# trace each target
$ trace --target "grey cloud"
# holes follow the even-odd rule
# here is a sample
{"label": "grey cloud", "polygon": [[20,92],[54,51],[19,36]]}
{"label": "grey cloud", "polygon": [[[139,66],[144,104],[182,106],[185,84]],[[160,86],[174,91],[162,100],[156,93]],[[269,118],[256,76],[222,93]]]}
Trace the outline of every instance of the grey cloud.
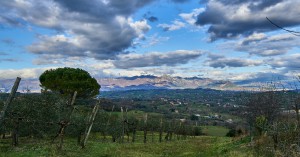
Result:
{"label": "grey cloud", "polygon": [[0,26],[3,27],[6,25],[13,26],[17,27],[22,25],[19,21],[12,18],[1,15],[0,16]]}
{"label": "grey cloud", "polygon": [[157,22],[158,21],[158,17],[153,16],[151,12],[150,11],[146,13],[143,15],[144,20],[145,19],[146,19],[151,22]]}
{"label": "grey cloud", "polygon": [[173,52],[161,53],[155,52],[144,54],[131,54],[123,55],[119,56],[117,60],[113,62],[116,68],[126,69],[130,68],[143,67],[164,66],[162,65],[170,66],[174,66],[180,64],[185,64],[192,60],[198,58],[204,53],[200,51],[179,50],[178,50]]}
{"label": "grey cloud", "polygon": [[0,58],[0,63],[3,62],[18,62],[19,60],[18,59],[10,58]]}
{"label": "grey cloud", "polygon": [[267,36],[264,34],[253,34],[253,35],[246,38],[245,38],[236,44],[235,49],[236,51],[240,51],[247,52],[250,54],[267,57],[268,56],[273,56],[285,54],[290,50],[296,47],[300,46],[300,39],[297,37],[293,35],[289,34],[280,34],[271,36]]}
{"label": "grey cloud", "polygon": [[297,7],[300,5],[300,1],[294,0],[285,0],[287,1],[279,0],[268,1],[262,0],[256,0],[252,1],[248,0],[233,0],[235,1],[227,0],[210,0],[207,4],[206,10],[198,15],[196,25],[209,25],[208,34],[209,32],[211,41],[213,41],[222,38],[233,38],[237,37],[241,35],[248,36],[256,32],[264,32],[279,29],[266,20],[266,17],[269,17],[273,22],[278,24],[283,27],[290,27],[299,25],[300,21],[298,17],[300,11]]}
{"label": "grey cloud", "polygon": [[[256,83],[278,82],[279,81],[286,80],[289,78],[283,74],[279,73],[265,72],[258,72],[260,73],[256,73],[243,80],[239,81],[236,81],[235,84],[243,85],[252,84],[252,85]],[[255,85],[258,86],[258,84]]]}
{"label": "grey cloud", "polygon": [[298,54],[292,54],[294,55],[290,55],[283,57],[278,58],[274,58],[267,60],[267,61],[270,66],[274,68],[283,68],[287,71],[291,70],[295,70],[300,71],[300,55]]}
{"label": "grey cloud", "polygon": [[147,32],[150,28],[146,21],[134,21],[128,16],[140,8],[150,3],[155,0],[133,0],[129,1],[111,0],[106,1],[93,0],[89,1],[75,0],[60,0],[36,1],[32,0],[20,1],[15,0],[9,1],[3,0],[5,1],[0,1],[0,9],[5,9],[8,11],[3,13],[7,18],[9,14],[11,20],[21,20],[27,23],[27,25],[35,25],[55,30],[62,33],[61,35],[45,36],[39,37],[37,41],[33,44],[27,47],[27,50],[35,54],[50,55],[56,55],[60,54],[64,57],[82,56],[89,57],[101,60],[104,59],[112,59],[118,54],[123,53],[127,48],[131,47],[134,39],[143,37],[143,34]]}
{"label": "grey cloud", "polygon": [[208,57],[208,61],[207,59],[206,62],[210,67],[217,68],[234,67],[241,67],[254,66],[258,66],[263,64],[263,62],[258,60],[243,59],[239,58],[227,58],[224,56],[212,54],[211,53]]}
{"label": "grey cloud", "polygon": [[7,39],[3,39],[0,41],[6,44],[9,44],[10,45],[15,43],[12,39],[6,38]]}
{"label": "grey cloud", "polygon": [[151,16],[147,18],[150,22],[154,22],[158,21],[158,18],[153,16]]}
{"label": "grey cloud", "polygon": [[105,20],[109,20],[110,17],[114,17],[117,15],[128,16],[130,15],[140,8],[154,1],[155,0],[129,0],[131,1],[109,0],[105,1],[93,0],[84,1],[80,0],[53,0],[58,3],[68,10],[68,11],[80,13],[94,17],[96,19],[102,21],[100,22],[105,22]]}

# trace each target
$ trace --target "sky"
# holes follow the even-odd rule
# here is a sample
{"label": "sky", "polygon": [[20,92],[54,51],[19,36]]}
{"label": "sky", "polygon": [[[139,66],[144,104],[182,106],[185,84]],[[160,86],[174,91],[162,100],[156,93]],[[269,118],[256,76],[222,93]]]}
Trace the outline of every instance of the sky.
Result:
{"label": "sky", "polygon": [[[35,79],[44,71],[51,68],[66,67],[80,68],[86,70],[93,76],[98,78],[149,75],[161,76],[165,75],[185,77],[199,77],[230,81],[239,84],[245,84],[278,80],[295,80],[300,73],[300,55],[299,51],[300,41],[300,32],[300,15],[300,0],[40,0],[0,0],[0,79],[11,79],[18,76],[28,79]],[[279,26],[296,32],[292,34],[273,25],[268,19]]]}

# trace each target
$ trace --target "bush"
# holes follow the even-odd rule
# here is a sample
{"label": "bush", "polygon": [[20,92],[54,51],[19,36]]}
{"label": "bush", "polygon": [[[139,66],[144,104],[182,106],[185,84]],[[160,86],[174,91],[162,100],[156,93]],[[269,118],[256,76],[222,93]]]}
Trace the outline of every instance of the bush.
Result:
{"label": "bush", "polygon": [[234,129],[230,129],[228,133],[225,135],[228,137],[233,137],[237,136],[237,131]]}

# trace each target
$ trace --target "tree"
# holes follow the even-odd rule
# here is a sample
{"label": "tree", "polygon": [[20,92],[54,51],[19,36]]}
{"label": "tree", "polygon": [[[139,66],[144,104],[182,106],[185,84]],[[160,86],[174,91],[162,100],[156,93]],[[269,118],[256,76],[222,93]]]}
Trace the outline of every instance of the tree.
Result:
{"label": "tree", "polygon": [[[57,133],[54,137],[52,141],[54,141],[58,137],[60,137],[60,142],[58,148],[61,150],[63,146],[64,140],[65,131],[68,125],[70,125],[71,117],[73,113],[75,108],[74,104],[76,97],[85,98],[91,98],[99,94],[100,85],[97,83],[96,79],[92,78],[89,73],[81,69],[77,68],[77,69],[65,67],[66,68],[61,68],[46,70],[39,78],[42,88],[46,91],[50,90],[54,92],[57,92],[66,97],[62,97],[67,99],[67,106],[63,106],[65,113],[59,122],[60,128]],[[88,132],[90,131],[91,127],[90,125]],[[96,115],[98,109],[94,114]]]}
{"label": "tree", "polygon": [[64,67],[66,68],[61,68],[46,70],[39,78],[41,85],[41,87],[45,90],[49,90],[58,92],[61,94],[66,95],[72,97],[73,93],[77,90],[77,97],[88,98],[95,96],[99,94],[99,90],[101,86],[98,84],[96,79],[91,77],[89,73],[86,71],[78,68],[74,68]]}

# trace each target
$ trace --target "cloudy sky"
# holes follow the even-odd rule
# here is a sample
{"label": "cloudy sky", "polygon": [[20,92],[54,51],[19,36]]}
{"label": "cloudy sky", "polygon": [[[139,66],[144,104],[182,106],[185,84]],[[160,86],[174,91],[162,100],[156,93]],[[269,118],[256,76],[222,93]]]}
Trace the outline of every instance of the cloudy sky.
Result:
{"label": "cloudy sky", "polygon": [[[297,33],[300,29],[300,0],[294,0],[39,0],[0,0],[0,79],[14,78],[18,76],[25,78],[36,78],[46,69],[60,67],[78,67],[86,70],[96,77],[115,77],[122,76],[151,75],[161,76],[165,74],[173,76],[190,77],[201,77],[232,81],[236,83],[244,83],[264,81],[269,81],[276,79],[288,79],[296,77],[300,71],[300,37]],[[297,32],[293,34],[278,28],[269,22],[266,17],[279,26]]]}

